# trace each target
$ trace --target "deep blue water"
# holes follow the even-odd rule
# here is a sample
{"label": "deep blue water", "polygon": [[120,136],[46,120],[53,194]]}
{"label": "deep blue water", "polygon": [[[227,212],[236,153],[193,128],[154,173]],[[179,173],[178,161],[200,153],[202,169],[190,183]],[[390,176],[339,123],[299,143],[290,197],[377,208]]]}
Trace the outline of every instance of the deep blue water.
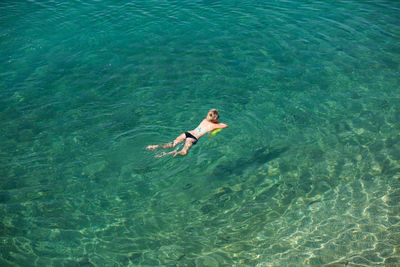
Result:
{"label": "deep blue water", "polygon": [[[132,1],[1,1],[0,9],[0,266],[323,266],[400,266],[400,258],[400,1]],[[197,126],[211,108],[219,109],[221,121],[231,125],[215,136],[201,138],[185,157],[155,159],[157,152],[145,151],[146,145],[170,142],[178,135]]]}

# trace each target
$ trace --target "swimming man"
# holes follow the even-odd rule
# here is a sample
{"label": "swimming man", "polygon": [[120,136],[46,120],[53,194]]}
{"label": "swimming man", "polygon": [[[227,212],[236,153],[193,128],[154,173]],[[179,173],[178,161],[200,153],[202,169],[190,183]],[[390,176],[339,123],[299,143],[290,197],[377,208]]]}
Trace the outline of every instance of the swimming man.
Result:
{"label": "swimming man", "polygon": [[198,139],[206,134],[207,134],[216,129],[220,129],[228,127],[228,125],[220,122],[218,122],[219,116],[219,112],[215,109],[211,109],[207,114],[206,118],[198,125],[198,127],[193,130],[185,132],[181,134],[172,142],[166,144],[154,145],[150,145],[145,148],[148,150],[153,150],[159,148],[173,148],[180,143],[184,142],[185,140],[185,144],[181,151],[178,152],[177,149],[168,153],[163,152],[155,157],[160,157],[171,154],[174,154],[174,157],[178,155],[185,156],[190,148],[197,143]]}

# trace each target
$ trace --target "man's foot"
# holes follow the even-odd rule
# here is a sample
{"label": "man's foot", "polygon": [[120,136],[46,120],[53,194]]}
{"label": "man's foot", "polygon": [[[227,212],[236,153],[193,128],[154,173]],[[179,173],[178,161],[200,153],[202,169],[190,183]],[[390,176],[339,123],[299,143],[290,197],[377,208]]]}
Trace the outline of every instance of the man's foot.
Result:
{"label": "man's foot", "polygon": [[158,148],[160,146],[158,145],[148,145],[146,148],[146,150],[154,150]]}
{"label": "man's foot", "polygon": [[169,153],[163,152],[155,156],[156,158],[160,158],[168,154]]}

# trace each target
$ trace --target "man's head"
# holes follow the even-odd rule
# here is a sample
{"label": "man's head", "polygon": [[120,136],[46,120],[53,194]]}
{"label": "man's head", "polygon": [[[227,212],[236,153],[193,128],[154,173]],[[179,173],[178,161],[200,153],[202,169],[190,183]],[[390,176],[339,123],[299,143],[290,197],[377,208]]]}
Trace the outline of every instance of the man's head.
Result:
{"label": "man's head", "polygon": [[211,122],[215,123],[218,122],[219,116],[217,109],[211,109],[208,113],[206,119]]}

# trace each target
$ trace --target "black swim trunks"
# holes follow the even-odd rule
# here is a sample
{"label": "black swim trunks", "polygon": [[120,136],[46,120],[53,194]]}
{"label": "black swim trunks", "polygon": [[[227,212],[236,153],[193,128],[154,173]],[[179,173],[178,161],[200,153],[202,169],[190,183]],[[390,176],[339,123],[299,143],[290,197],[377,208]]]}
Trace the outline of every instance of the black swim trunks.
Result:
{"label": "black swim trunks", "polygon": [[192,142],[194,146],[197,142],[199,140],[194,136],[188,132],[185,132],[186,139],[187,138],[191,138],[195,140]]}

